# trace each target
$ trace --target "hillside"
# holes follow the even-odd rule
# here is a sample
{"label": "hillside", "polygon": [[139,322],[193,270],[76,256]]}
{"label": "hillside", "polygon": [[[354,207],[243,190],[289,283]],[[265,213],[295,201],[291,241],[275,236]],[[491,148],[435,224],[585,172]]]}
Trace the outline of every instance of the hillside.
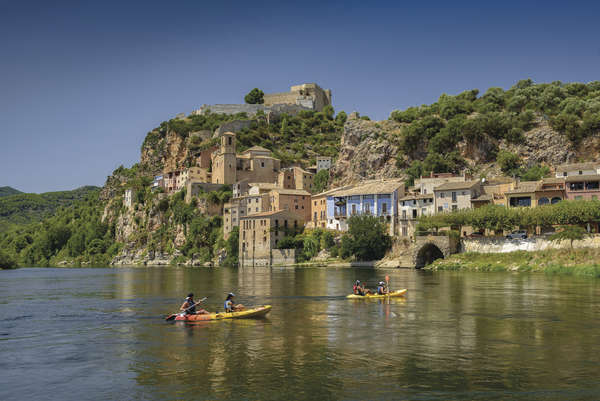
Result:
{"label": "hillside", "polygon": [[21,193],[0,197],[0,232],[5,231],[12,225],[24,225],[40,221],[46,217],[53,215],[59,207],[67,207],[71,205],[76,201],[83,199],[89,194],[98,191],[99,187],[89,186],[85,186],[74,190],[66,191],[49,192],[40,194],[25,193]]}
{"label": "hillside", "polygon": [[0,197],[2,197],[19,194],[22,193],[22,192],[13,188],[8,186],[3,186],[5,187],[0,187]]}
{"label": "hillside", "polygon": [[[164,170],[193,166],[199,155],[217,143],[220,133],[230,130],[237,133],[239,152],[257,144],[271,150],[284,166],[314,164],[316,155],[334,156],[335,162],[330,174],[329,186],[374,178],[404,177],[410,186],[413,179],[429,172],[468,172],[477,177],[514,176],[533,181],[549,173],[552,167],[560,163],[596,160],[600,150],[600,82],[535,84],[530,80],[523,80],[507,90],[492,87],[481,96],[476,88],[453,96],[444,94],[434,103],[392,112],[388,121],[372,121],[355,113],[335,112],[330,106],[319,112],[305,111],[295,116],[235,115],[205,114],[166,121],[148,133],[141,148],[140,162],[130,168],[120,167],[109,177],[99,197],[94,194],[38,224],[18,227],[0,236],[0,246],[22,264],[95,263],[111,260],[117,264],[140,263],[207,263],[232,259],[237,248],[233,242],[223,242],[221,209],[232,193],[226,189],[201,194],[190,205],[183,202],[183,192],[169,196],[150,191],[152,177]],[[30,203],[13,201],[14,196],[5,198],[13,222],[34,220],[51,213],[35,207],[41,200],[34,195]],[[128,187],[135,188],[136,195],[131,208],[123,207],[123,192]],[[3,210],[0,202],[0,216],[8,215]]]}
{"label": "hillside", "polygon": [[[392,112],[388,122],[355,121],[345,129],[340,155],[332,172],[336,182],[345,182],[363,177],[371,178],[371,163],[356,155],[367,155],[379,165],[388,165],[394,157],[397,169],[389,174],[405,173],[409,181],[428,172],[458,172],[466,170],[476,176],[491,176],[499,174],[523,175],[562,163],[597,159],[600,148],[600,81],[595,81],[587,84],[554,82],[547,84],[535,84],[530,80],[522,80],[508,90],[490,88],[481,97],[477,89],[465,91],[455,96],[444,94],[434,103]],[[496,163],[498,156],[507,152],[517,156],[518,168],[509,169]]]}

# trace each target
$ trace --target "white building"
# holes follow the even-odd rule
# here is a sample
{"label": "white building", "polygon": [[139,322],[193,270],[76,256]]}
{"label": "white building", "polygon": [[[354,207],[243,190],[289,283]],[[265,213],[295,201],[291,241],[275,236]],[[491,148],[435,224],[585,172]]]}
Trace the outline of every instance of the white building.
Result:
{"label": "white building", "polygon": [[331,167],[332,163],[332,159],[331,157],[321,156],[317,156],[316,161],[316,168],[317,172],[321,171],[322,170],[329,170]]}
{"label": "white building", "polygon": [[404,236],[413,236],[419,217],[427,215],[435,214],[434,193],[429,194],[416,194],[408,195],[399,199],[399,220],[400,226],[399,231],[399,235]]}
{"label": "white building", "polygon": [[596,175],[600,174],[600,162],[586,162],[588,163],[583,163],[565,164],[558,166],[555,173],[556,178],[561,178],[574,176],[581,175]]}

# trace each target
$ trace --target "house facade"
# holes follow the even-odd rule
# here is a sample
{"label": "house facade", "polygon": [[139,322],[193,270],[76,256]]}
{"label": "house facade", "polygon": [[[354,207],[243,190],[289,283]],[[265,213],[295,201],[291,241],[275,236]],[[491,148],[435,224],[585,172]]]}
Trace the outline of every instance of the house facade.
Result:
{"label": "house facade", "polygon": [[565,179],[565,191],[566,199],[571,200],[598,200],[600,193],[600,175],[596,174],[592,175],[579,175],[567,176]]}
{"label": "house facade", "polygon": [[471,200],[480,196],[481,194],[481,184],[479,180],[471,180],[473,181],[455,182],[449,182],[439,185],[434,188],[435,208],[436,212],[449,212],[458,210],[471,208],[472,204]]}
{"label": "house facade", "polygon": [[278,242],[288,234],[292,234],[304,226],[304,221],[296,214],[286,210],[265,212],[249,216],[240,217],[239,261],[241,266],[272,266],[277,261],[293,263],[292,250],[283,250],[277,249]]}
{"label": "house facade", "polygon": [[276,188],[270,191],[268,195],[269,211],[287,210],[299,216],[304,221],[310,221],[311,215],[311,197],[310,193],[304,190]]}
{"label": "house facade", "polygon": [[418,222],[418,218],[422,216],[431,215],[435,213],[434,194],[433,192],[428,194],[412,194],[399,198],[399,214],[398,218],[399,222],[399,227],[398,234],[404,237],[413,235],[415,231]]}
{"label": "house facade", "polygon": [[349,228],[347,222],[350,217],[357,215],[370,215],[379,217],[388,224],[390,235],[394,234],[396,230],[398,217],[398,199],[404,195],[404,182],[392,180],[384,181],[378,181],[367,182],[348,188],[335,191],[327,196],[327,228],[341,231],[345,231]]}
{"label": "house facade", "polygon": [[312,191],[313,187],[314,178],[314,174],[303,169],[297,166],[293,167],[281,169],[278,175],[277,179],[277,183],[278,187],[286,189],[296,189],[301,190]]}

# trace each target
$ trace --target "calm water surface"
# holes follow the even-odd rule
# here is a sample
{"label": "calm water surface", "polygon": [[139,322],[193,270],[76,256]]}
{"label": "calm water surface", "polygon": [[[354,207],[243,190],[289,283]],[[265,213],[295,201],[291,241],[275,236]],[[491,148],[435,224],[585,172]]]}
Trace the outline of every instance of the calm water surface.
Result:
{"label": "calm water surface", "polygon": [[[305,399],[403,399],[426,400],[520,399],[525,400],[600,399],[600,281],[539,275],[440,272],[434,274],[408,270],[382,271],[346,269],[238,269],[134,268],[130,269],[24,269],[0,272],[0,400],[181,400],[220,399],[236,400]],[[225,293],[233,290],[246,305],[273,304],[273,309],[266,319],[213,322],[196,325],[164,322],[164,316],[176,310],[189,290],[207,298],[209,309],[221,308]],[[388,273],[393,288],[409,288],[407,298],[384,302],[344,299],[356,278],[373,284]]]}

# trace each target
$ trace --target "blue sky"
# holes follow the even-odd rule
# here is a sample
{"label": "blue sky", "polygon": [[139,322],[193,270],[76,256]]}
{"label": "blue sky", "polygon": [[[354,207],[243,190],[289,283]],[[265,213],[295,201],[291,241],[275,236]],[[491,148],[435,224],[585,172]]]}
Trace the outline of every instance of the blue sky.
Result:
{"label": "blue sky", "polygon": [[141,2],[81,1],[0,1],[0,152],[1,186],[8,185],[29,193],[68,189],[88,184],[100,185],[119,164],[129,166],[138,161],[141,143],[149,130],[178,113],[189,112],[206,103],[239,103],[250,89],[257,86],[267,92],[286,91],[291,84],[314,82],[332,90],[335,110],[356,111],[375,119],[386,119],[392,110],[436,101],[441,93],[454,94],[473,87],[483,91],[492,86],[509,87],[520,79],[531,78],[537,82],[564,81],[587,82],[600,79],[600,25],[596,22],[600,11],[600,2],[508,2],[383,2],[345,1],[261,2],[145,1]]}

